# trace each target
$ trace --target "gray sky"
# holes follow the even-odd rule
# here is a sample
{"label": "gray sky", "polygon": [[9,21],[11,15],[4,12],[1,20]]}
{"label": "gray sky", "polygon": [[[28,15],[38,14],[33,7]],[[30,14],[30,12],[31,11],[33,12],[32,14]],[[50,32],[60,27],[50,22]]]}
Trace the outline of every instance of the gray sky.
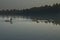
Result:
{"label": "gray sky", "polygon": [[0,9],[20,9],[27,8],[36,7],[47,4],[50,5],[54,3],[60,3],[60,0],[0,0]]}

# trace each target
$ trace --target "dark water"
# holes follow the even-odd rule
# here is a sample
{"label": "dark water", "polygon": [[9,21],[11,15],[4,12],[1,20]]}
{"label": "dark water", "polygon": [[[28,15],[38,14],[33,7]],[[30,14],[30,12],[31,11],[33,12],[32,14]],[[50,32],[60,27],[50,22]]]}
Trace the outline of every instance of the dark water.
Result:
{"label": "dark water", "polygon": [[[32,17],[28,17],[18,16],[11,17],[13,16],[6,16],[8,17],[4,16],[0,16],[0,40],[60,40],[60,20],[56,19],[54,19],[54,20],[50,18],[48,19],[49,18],[45,19],[47,18],[43,18],[37,17],[39,18],[35,17],[36,18]],[[10,20],[11,19],[13,20]],[[7,20],[8,20],[8,21],[7,22]]]}

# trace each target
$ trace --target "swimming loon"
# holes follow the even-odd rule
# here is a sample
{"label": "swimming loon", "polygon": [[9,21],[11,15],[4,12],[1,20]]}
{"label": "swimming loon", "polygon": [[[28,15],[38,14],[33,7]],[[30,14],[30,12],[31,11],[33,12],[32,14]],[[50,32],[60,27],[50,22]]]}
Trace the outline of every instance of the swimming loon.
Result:
{"label": "swimming loon", "polygon": [[10,20],[5,20],[5,22],[11,22],[12,20],[12,18],[8,19]]}

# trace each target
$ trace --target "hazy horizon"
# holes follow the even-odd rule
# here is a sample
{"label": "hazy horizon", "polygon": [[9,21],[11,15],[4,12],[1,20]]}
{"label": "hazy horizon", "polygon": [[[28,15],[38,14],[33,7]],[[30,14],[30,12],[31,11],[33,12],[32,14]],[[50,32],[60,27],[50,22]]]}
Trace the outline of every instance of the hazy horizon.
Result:
{"label": "hazy horizon", "polygon": [[38,7],[42,5],[51,5],[55,3],[60,3],[60,0],[0,0],[0,9],[24,9],[34,7]]}

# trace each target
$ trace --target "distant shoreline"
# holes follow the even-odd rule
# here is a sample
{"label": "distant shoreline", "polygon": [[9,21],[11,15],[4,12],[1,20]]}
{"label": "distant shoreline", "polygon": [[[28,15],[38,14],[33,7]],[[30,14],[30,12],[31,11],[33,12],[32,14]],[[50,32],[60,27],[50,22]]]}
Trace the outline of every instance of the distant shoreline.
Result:
{"label": "distant shoreline", "polygon": [[60,16],[60,4],[56,3],[56,4],[51,5],[53,6],[47,5],[39,7],[34,7],[29,9],[17,10],[16,9],[10,10],[6,9],[8,10],[2,10],[0,11],[0,15],[21,15],[32,16],[45,15],[55,15],[59,14]]}

